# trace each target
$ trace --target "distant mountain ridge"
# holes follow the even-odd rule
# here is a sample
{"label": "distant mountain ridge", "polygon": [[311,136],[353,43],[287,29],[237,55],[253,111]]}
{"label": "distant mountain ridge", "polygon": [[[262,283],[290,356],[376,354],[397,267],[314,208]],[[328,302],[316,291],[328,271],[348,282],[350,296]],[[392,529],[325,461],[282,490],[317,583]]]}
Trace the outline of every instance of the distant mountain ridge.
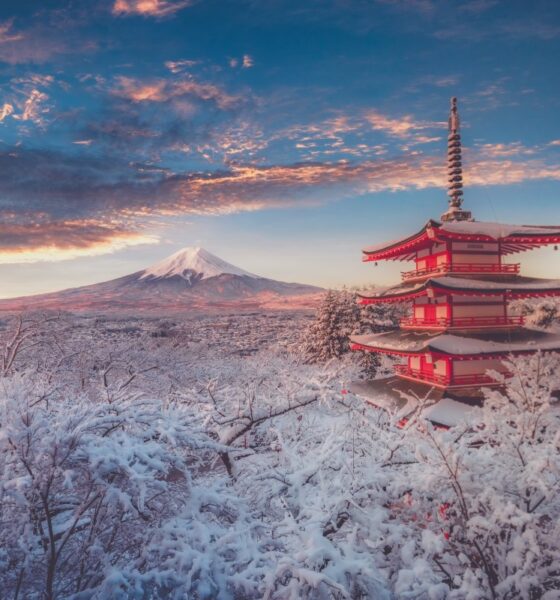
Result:
{"label": "distant mountain ridge", "polygon": [[323,290],[317,287],[303,284],[282,282],[258,276],[231,264],[200,247],[186,247],[146,269],[106,282],[44,294],[4,300],[0,300],[0,311],[41,310],[62,310],[74,312],[123,312],[136,314],[153,313],[163,314],[180,312],[197,311],[312,308]]}

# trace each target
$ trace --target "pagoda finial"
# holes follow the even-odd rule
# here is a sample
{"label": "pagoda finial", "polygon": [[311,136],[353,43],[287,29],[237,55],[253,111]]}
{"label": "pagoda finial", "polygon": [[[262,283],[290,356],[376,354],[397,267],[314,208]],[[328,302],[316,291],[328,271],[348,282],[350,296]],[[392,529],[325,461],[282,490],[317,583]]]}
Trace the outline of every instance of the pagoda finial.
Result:
{"label": "pagoda finial", "polygon": [[471,220],[472,216],[470,212],[462,210],[463,197],[462,154],[460,128],[460,121],[457,106],[457,98],[452,96],[448,127],[448,186],[449,206],[448,211],[441,216],[442,221],[458,221]]}

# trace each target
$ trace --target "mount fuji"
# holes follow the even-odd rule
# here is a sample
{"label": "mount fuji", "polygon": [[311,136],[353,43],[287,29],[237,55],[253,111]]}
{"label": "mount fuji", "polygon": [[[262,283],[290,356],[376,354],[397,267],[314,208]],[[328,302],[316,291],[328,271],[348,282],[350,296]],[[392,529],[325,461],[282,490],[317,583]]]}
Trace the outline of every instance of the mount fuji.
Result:
{"label": "mount fuji", "polygon": [[73,312],[90,312],[94,313],[120,311],[133,314],[154,313],[160,314],[196,311],[275,309],[301,309],[314,307],[323,289],[309,285],[282,282],[258,276],[233,265],[199,247],[187,247],[145,269],[120,278],[101,283],[44,294],[4,300],[0,300],[0,311],[41,310],[65,310]]}

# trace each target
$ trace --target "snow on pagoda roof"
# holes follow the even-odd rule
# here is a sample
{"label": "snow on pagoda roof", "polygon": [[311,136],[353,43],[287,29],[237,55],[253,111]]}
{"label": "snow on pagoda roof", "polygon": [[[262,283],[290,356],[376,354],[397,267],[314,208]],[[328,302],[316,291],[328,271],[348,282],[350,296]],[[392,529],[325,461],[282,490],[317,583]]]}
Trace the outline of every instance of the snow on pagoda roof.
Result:
{"label": "snow on pagoda roof", "polygon": [[542,350],[556,351],[560,350],[560,335],[529,329],[520,329],[516,331],[470,335],[457,335],[447,334],[435,335],[429,332],[421,332],[398,330],[389,332],[351,337],[351,342],[364,349],[405,356],[423,353],[429,351],[436,354],[449,355],[460,357],[474,357],[479,358],[493,356],[499,357],[514,353],[520,354]]}
{"label": "snow on pagoda roof", "polygon": [[477,401],[471,397],[462,401],[443,396],[447,393],[444,389],[434,388],[426,389],[426,385],[397,377],[393,376],[386,378],[368,381],[355,381],[350,383],[348,387],[351,392],[377,407],[385,410],[398,418],[407,418],[418,409],[418,401],[414,402],[414,398],[422,399],[427,405],[422,411],[421,416],[436,424],[452,427],[463,421],[477,406]]}
{"label": "snow on pagoda roof", "polygon": [[407,237],[363,248],[364,259],[369,261],[374,260],[393,259],[408,260],[412,259],[417,251],[430,246],[436,243],[448,240],[457,240],[489,242],[502,242],[501,254],[509,254],[527,250],[540,246],[560,242],[560,226],[541,226],[505,224],[490,222],[466,221],[456,221],[442,222],[430,220],[420,231]]}
{"label": "snow on pagoda roof", "polygon": [[443,425],[447,427],[453,427],[469,418],[470,414],[478,408],[475,406],[446,397],[428,407],[422,411],[422,416],[432,422]]}
{"label": "snow on pagoda roof", "polygon": [[549,280],[525,277],[518,277],[514,280],[480,280],[450,276],[442,276],[428,279],[422,282],[407,284],[406,283],[388,287],[376,288],[369,292],[358,293],[359,297],[372,303],[405,300],[420,296],[427,295],[429,289],[460,291],[467,295],[488,295],[505,293],[510,297],[519,297],[533,295],[539,296],[556,295],[560,294],[560,280]]}
{"label": "snow on pagoda roof", "polygon": [[517,237],[534,236],[560,235],[560,226],[542,226],[506,224],[491,222],[465,221],[442,222],[441,229],[448,232],[467,235],[482,235],[487,236],[495,240],[501,240],[513,236]]}

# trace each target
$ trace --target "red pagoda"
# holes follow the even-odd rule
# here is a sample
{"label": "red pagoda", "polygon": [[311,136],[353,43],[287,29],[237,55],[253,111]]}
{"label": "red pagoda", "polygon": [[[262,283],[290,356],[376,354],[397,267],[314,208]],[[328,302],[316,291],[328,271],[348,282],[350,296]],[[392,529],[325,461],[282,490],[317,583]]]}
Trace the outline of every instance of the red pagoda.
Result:
{"label": "red pagoda", "polygon": [[405,361],[395,366],[395,377],[354,384],[353,391],[370,399],[374,404],[401,409],[410,393],[433,400],[433,410],[427,414],[428,418],[443,425],[453,425],[462,413],[465,406],[480,403],[482,388],[498,384],[487,371],[505,372],[504,360],[509,356],[533,353],[537,351],[560,351],[560,336],[524,327],[523,317],[511,314],[509,304],[513,299],[560,296],[560,281],[544,280],[520,276],[520,264],[507,260],[512,255],[542,246],[560,243],[560,226],[521,226],[475,221],[469,211],[463,210],[463,191],[460,126],[456,98],[452,98],[449,121],[448,154],[449,208],[438,221],[432,219],[418,232],[403,239],[363,249],[363,260],[375,262],[385,260],[414,261],[414,269],[403,272],[401,284],[359,295],[360,304],[411,302],[411,312],[396,331],[351,337],[351,349],[402,357]]}

